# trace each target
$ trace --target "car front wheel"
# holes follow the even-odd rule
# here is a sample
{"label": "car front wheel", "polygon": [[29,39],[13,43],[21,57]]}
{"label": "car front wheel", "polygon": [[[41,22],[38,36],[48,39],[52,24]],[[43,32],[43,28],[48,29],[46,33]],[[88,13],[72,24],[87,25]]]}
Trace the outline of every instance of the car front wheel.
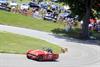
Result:
{"label": "car front wheel", "polygon": [[27,56],[28,59],[31,59],[32,55],[28,53]]}

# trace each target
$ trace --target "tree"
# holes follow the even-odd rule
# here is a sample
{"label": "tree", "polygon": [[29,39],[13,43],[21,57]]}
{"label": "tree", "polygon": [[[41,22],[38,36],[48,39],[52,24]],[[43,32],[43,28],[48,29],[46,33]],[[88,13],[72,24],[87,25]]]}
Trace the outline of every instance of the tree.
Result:
{"label": "tree", "polygon": [[85,38],[89,38],[89,32],[88,27],[89,21],[88,21],[91,16],[93,16],[93,12],[92,9],[94,9],[96,11],[100,11],[99,7],[100,9],[100,6],[96,7],[98,6],[95,5],[100,4],[100,0],[64,0],[64,2],[70,6],[70,10],[71,10],[73,14],[78,15],[79,15],[81,21],[82,20],[83,20],[82,31],[82,37]]}

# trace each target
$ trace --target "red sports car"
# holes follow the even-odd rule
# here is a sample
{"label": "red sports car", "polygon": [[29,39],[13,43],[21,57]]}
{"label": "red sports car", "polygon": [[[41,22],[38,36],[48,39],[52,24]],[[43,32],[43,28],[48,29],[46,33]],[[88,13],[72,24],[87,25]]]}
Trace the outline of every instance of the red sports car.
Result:
{"label": "red sports car", "polygon": [[40,61],[54,61],[59,58],[59,54],[56,54],[54,53],[50,50],[44,51],[46,50],[29,50],[26,54],[28,59],[30,59]]}

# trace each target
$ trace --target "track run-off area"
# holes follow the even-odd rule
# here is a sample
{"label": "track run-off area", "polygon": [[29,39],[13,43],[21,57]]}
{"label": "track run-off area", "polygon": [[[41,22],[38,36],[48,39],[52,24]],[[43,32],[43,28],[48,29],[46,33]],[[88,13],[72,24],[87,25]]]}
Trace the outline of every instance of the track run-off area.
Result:
{"label": "track run-off area", "polygon": [[2,25],[0,25],[0,31],[4,31],[13,33],[27,36],[32,37],[33,37],[44,40],[51,43],[58,45],[64,48],[68,48],[68,52],[60,54],[60,56],[58,60],[54,62],[39,62],[27,59],[25,55],[11,54],[2,54],[1,52],[0,57],[0,67],[53,67],[51,66],[56,67],[100,67],[100,45],[90,43],[79,41],[76,40],[71,38],[72,39],[70,39],[66,37],[60,37],[55,35],[51,33],[45,32],[29,29],[17,27]]}

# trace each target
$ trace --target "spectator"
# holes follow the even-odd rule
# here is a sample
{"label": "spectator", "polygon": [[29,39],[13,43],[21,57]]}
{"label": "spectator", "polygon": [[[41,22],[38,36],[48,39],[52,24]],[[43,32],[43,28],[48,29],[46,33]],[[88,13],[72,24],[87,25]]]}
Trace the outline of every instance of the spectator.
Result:
{"label": "spectator", "polygon": [[33,17],[36,18],[41,18],[39,11],[39,9],[35,9],[37,10],[33,13]]}
{"label": "spectator", "polygon": [[94,24],[90,23],[88,27],[90,28],[88,29],[93,31],[94,29]]}
{"label": "spectator", "polygon": [[91,18],[90,17],[89,22],[94,24],[95,22],[96,24],[96,19],[95,18]]}
{"label": "spectator", "polygon": [[89,30],[95,30],[96,19],[94,18],[90,18],[89,21]]}
{"label": "spectator", "polygon": [[100,20],[97,20],[96,27],[96,31],[99,32],[100,32]]}

